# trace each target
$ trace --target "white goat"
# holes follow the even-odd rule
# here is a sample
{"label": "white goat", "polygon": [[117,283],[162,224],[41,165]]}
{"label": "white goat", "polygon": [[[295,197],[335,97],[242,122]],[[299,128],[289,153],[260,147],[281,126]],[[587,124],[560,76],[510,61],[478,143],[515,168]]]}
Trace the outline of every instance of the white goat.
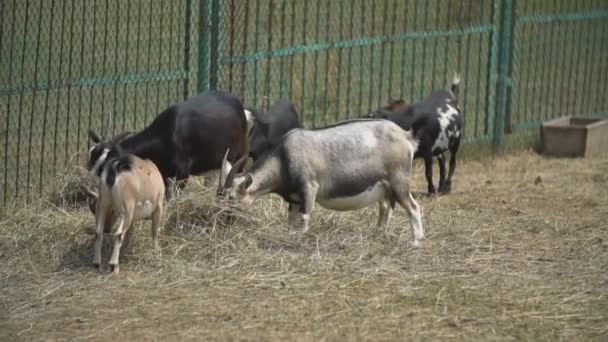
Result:
{"label": "white goat", "polygon": [[290,205],[290,217],[299,212],[303,220],[303,231],[308,231],[310,214],[315,202],[328,209],[344,211],[361,209],[378,202],[380,211],[378,226],[386,226],[395,202],[399,203],[409,215],[414,246],[418,246],[424,238],[421,209],[410,193],[410,176],[413,157],[418,144],[411,134],[388,120],[370,120],[358,119],[344,122],[314,130],[294,129],[287,133],[273,151],[256,161],[248,172],[237,175],[237,171],[244,161],[244,157],[232,166],[225,158],[222,167],[222,175],[218,192],[238,201],[245,205],[250,205],[258,198],[269,193],[280,194]]}

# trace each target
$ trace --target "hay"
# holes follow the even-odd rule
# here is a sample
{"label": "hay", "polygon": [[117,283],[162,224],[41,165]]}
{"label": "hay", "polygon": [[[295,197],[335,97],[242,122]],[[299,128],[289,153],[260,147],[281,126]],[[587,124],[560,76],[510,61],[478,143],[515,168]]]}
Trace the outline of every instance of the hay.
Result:
{"label": "hay", "polygon": [[48,192],[48,201],[53,204],[59,207],[71,209],[74,209],[82,207],[88,203],[87,189],[92,190],[96,188],[96,185],[93,177],[88,173],[84,167],[78,165],[73,167],[67,172],[58,176],[57,181],[53,183],[51,188]]}
{"label": "hay", "polygon": [[[376,230],[377,208],[341,214],[315,207],[309,234],[303,234],[286,224],[287,206],[274,196],[262,199],[249,209],[236,208],[214,201],[214,192],[195,179],[189,183],[185,194],[168,202],[159,253],[152,252],[148,221],[137,225],[133,240],[121,258],[121,274],[97,273],[92,267],[92,237],[85,232],[93,226],[93,217],[87,208],[73,208],[42,200],[29,207],[16,209],[0,220],[0,340],[29,339],[107,340],[294,339],[422,339],[435,340],[542,339],[585,340],[606,337],[608,324],[608,240],[606,236],[608,211],[608,156],[589,159],[545,159],[529,152],[487,161],[465,161],[458,165],[453,194],[432,199],[418,196],[423,207],[427,241],[422,249],[409,247],[409,223],[402,208],[395,213],[388,231]],[[421,163],[416,163],[414,184],[419,192],[426,188]],[[109,239],[104,247],[104,263],[109,256]]]}

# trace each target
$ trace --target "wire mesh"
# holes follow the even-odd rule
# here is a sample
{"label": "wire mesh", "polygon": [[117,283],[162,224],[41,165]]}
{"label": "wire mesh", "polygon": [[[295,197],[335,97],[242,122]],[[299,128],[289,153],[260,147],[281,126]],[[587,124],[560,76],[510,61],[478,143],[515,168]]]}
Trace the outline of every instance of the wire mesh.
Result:
{"label": "wire mesh", "polygon": [[[279,98],[286,98],[295,103],[306,126],[315,127],[347,118],[357,117],[387,102],[389,98],[403,97],[411,103],[437,89],[446,89],[453,74],[457,71],[477,85],[478,92],[474,93],[465,90],[465,107],[478,107],[477,113],[482,112],[492,91],[487,74],[487,66],[490,56],[490,37],[494,29],[491,2],[451,1],[440,0],[407,2],[396,0],[367,1],[275,0],[251,0],[247,1],[225,1],[221,9],[222,25],[219,87],[238,93],[247,104],[264,108]],[[489,134],[489,129],[481,126],[491,124],[478,118],[476,123],[472,119],[466,129],[476,133],[471,138]]]}
{"label": "wire mesh", "polygon": [[188,33],[191,17],[187,10],[188,0],[123,1],[115,0],[97,0],[85,2],[73,0],[9,0],[0,2],[0,66],[0,112],[2,116],[3,148],[1,148],[0,197],[3,203],[16,198],[26,198],[42,193],[46,181],[51,179],[69,163],[80,162],[88,149],[87,132],[90,128],[107,137],[126,130],[140,129],[153,118],[159,110],[193,92],[195,88],[187,82],[196,71],[191,70]]}
{"label": "wire mesh", "polygon": [[398,96],[411,104],[435,90],[447,88],[454,72],[462,76],[460,99],[465,121],[464,132],[465,142],[494,146],[497,136],[515,137],[539,126],[544,119],[565,115],[607,116],[608,5],[607,1],[523,0],[407,0],[137,0],[131,1],[109,0],[6,0],[0,2],[0,122],[3,145],[0,149],[0,204],[40,194],[49,182],[70,163],[80,163],[88,148],[87,133],[89,128],[108,136],[124,131],[141,129],[168,105],[208,88],[219,88],[236,93],[246,105],[266,108],[280,97],[294,102],[306,127],[317,127],[348,118],[358,117]]}

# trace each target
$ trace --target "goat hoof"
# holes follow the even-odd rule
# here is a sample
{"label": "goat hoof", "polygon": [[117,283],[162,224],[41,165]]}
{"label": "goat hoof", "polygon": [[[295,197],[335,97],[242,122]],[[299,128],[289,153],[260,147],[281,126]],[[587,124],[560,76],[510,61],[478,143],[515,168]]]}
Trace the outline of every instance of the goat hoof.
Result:
{"label": "goat hoof", "polygon": [[418,240],[413,240],[411,244],[412,244],[412,246],[417,248],[422,246],[422,239]]}
{"label": "goat hoof", "polygon": [[438,193],[441,194],[448,192],[447,186],[445,185],[440,185],[438,189]]}
{"label": "goat hoof", "polygon": [[111,274],[112,273],[118,274],[119,272],[119,266],[117,265],[110,265]]}

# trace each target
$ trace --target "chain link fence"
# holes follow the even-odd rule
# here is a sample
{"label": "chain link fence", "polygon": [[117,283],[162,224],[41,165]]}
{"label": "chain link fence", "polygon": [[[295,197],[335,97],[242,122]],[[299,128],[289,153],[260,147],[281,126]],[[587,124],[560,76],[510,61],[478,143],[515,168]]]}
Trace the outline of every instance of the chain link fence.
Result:
{"label": "chain link fence", "polygon": [[0,206],[14,200],[38,195],[70,163],[81,163],[88,148],[87,133],[89,128],[108,136],[127,130],[141,129],[168,105],[208,88],[226,89],[240,96],[246,105],[264,108],[281,97],[294,102],[306,127],[315,127],[358,116],[399,96],[412,103],[436,89],[445,89],[456,71],[462,76],[460,99],[465,121],[464,141],[500,149],[512,137],[538,127],[543,120],[566,114],[607,116],[608,4],[605,0],[572,1],[568,0],[408,0],[125,0],[2,0],[0,4],[0,135]]}
{"label": "chain link fence", "polygon": [[305,126],[319,126],[342,119],[356,117],[387,102],[389,98],[402,97],[411,102],[426,95],[432,89],[446,89],[454,72],[466,73],[466,78],[480,90],[466,103],[482,108],[488,105],[489,91],[487,69],[490,59],[490,36],[493,31],[492,2],[448,1],[401,1],[391,0],[369,1],[362,0],[316,1],[246,1],[225,1],[220,13],[222,50],[219,66],[219,87],[238,92],[247,103],[264,107],[278,98],[291,99],[301,111]]}
{"label": "chain link fence", "polygon": [[189,0],[173,1],[131,1],[109,0],[80,1],[72,0],[2,0],[0,4],[0,106],[2,141],[0,152],[0,196],[3,204],[15,198],[27,198],[41,193],[49,181],[69,163],[82,163],[89,145],[87,134],[89,128],[109,137],[122,131],[142,128],[164,107],[193,93],[195,89],[196,71],[192,70],[191,43],[194,30]]}

